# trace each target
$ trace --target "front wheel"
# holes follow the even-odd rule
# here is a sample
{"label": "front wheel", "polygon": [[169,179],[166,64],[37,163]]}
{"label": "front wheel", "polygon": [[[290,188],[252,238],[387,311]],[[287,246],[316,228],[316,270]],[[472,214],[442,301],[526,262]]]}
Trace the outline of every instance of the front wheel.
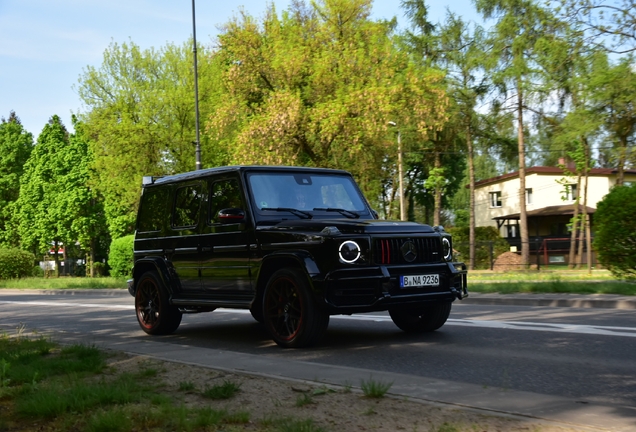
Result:
{"label": "front wheel", "polygon": [[317,342],[325,334],[329,320],[329,315],[317,307],[312,295],[307,278],[299,269],[289,268],[276,271],[269,280],[263,296],[263,321],[273,339],[279,346],[287,348],[296,348],[308,346]]}
{"label": "front wheel", "polygon": [[396,326],[406,332],[412,332],[416,333],[433,331],[439,329],[448,319],[451,309],[452,303],[448,301],[442,302],[433,302],[417,308],[400,308],[390,309],[389,313]]}
{"label": "front wheel", "polygon": [[135,306],[137,319],[142,330],[148,334],[155,335],[161,335],[173,333],[179,327],[182,318],[182,314],[177,308],[170,304],[167,292],[155,271],[148,271],[142,275],[138,283],[135,298]]}

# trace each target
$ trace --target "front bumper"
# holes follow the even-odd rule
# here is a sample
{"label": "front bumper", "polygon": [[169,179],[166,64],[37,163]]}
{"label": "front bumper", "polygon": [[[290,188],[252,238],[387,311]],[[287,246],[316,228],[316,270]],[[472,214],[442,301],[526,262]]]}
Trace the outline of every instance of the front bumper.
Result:
{"label": "front bumper", "polygon": [[[386,310],[392,307],[405,306],[415,306],[419,304],[436,301],[453,301],[457,299],[462,299],[468,296],[467,283],[467,272],[465,263],[456,262],[411,266],[378,266],[359,268],[340,269],[329,273],[323,280],[314,280],[314,286],[324,294],[324,299],[328,310],[332,313],[350,313]],[[400,275],[438,274],[440,279],[439,286],[432,287],[400,288],[399,283]]]}

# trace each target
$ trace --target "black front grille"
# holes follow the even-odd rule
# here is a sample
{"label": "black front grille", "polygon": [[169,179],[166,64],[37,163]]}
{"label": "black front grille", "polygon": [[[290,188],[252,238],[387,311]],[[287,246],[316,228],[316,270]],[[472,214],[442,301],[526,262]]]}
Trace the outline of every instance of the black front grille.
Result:
{"label": "black front grille", "polygon": [[[442,262],[443,255],[440,237],[424,237],[414,238],[384,238],[374,239],[373,244],[373,263],[379,265],[387,265],[420,264],[437,263]],[[416,255],[412,261],[407,261],[402,251],[402,247],[407,241],[411,241],[415,245]]]}

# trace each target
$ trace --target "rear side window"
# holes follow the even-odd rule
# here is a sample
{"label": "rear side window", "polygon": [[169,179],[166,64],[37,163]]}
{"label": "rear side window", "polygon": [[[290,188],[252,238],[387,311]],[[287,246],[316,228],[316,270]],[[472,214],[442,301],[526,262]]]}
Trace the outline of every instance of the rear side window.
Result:
{"label": "rear side window", "polygon": [[140,232],[152,232],[161,231],[166,225],[169,206],[169,198],[170,190],[167,188],[155,188],[144,189],[140,205],[137,230]]}
{"label": "rear side window", "polygon": [[175,204],[172,227],[177,228],[189,228],[196,227],[198,223],[201,203],[202,198],[201,193],[201,189],[199,185],[192,185],[183,187],[177,189],[175,196]]}

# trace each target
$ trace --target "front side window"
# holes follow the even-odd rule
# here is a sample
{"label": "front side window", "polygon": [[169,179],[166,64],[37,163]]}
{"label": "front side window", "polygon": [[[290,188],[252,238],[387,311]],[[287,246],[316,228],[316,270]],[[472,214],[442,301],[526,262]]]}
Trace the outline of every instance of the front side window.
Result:
{"label": "front side window", "polygon": [[242,197],[241,190],[239,183],[236,179],[228,179],[226,180],[217,181],[212,184],[209,201],[210,205],[209,218],[209,224],[221,223],[218,217],[219,210],[234,208],[239,209],[244,209],[244,205]]}
{"label": "front side window", "polygon": [[177,189],[175,199],[175,204],[172,224],[174,228],[179,228],[194,227],[198,224],[200,204],[201,202],[201,193],[199,185],[191,185]]}
{"label": "front side window", "polygon": [[495,192],[490,192],[490,206],[494,208],[501,207],[502,205],[501,193],[502,192],[499,191]]}

